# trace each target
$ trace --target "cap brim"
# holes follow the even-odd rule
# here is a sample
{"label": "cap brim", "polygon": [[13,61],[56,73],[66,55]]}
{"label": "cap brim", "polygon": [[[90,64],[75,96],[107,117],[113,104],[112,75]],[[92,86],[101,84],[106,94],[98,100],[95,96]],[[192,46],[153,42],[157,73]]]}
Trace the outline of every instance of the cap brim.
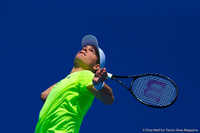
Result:
{"label": "cap brim", "polygon": [[85,35],[87,36],[83,37],[82,42],[82,47],[86,46],[87,45],[92,45],[96,47],[98,50],[99,46],[98,48],[98,42],[95,36],[91,35]]}

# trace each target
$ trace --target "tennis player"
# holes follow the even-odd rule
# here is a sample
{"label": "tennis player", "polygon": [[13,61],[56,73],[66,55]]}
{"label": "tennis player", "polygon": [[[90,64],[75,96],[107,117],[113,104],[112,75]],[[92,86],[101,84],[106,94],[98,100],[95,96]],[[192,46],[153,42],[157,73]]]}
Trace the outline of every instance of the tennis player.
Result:
{"label": "tennis player", "polygon": [[91,35],[88,35],[82,38],[82,50],[77,53],[74,60],[74,65],[71,72],[68,76],[41,93],[41,99],[45,102],[40,112],[38,122],[36,126],[35,133],[78,133],[82,122],[84,117],[88,110],[91,106],[93,102],[94,96],[100,100],[105,104],[112,104],[114,100],[114,96],[113,95],[112,90],[109,86],[104,83],[107,78],[107,72],[105,67],[104,69],[105,61],[105,55],[103,51],[98,47],[98,42],[95,36]]}

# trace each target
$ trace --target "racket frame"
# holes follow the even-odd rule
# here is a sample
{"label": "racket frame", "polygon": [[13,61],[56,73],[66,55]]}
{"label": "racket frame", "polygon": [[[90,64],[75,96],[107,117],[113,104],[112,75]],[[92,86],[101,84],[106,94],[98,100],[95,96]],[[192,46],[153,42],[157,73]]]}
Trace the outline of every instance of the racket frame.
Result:
{"label": "racket frame", "polygon": [[[174,81],[171,79],[163,75],[154,73],[149,73],[137,75],[124,76],[120,76],[114,75],[110,73],[108,73],[108,79],[111,79],[116,81],[125,87],[138,101],[145,105],[150,106],[148,107],[160,108],[164,108],[168,107],[174,103],[177,99],[178,95],[178,88]],[[132,90],[132,86],[134,82],[137,78],[141,77],[144,76],[158,76],[164,78],[168,80],[175,86],[177,94],[176,92],[176,96],[174,100],[169,104],[165,106],[156,106],[150,105],[146,103],[145,103],[135,96],[135,95]],[[130,85],[130,88],[128,87],[123,83],[121,81],[115,78],[133,78]]]}

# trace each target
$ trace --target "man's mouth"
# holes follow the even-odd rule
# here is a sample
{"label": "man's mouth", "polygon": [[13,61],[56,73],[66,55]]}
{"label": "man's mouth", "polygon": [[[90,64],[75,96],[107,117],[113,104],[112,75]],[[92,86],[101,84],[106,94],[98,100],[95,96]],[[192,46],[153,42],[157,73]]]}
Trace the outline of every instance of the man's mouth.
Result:
{"label": "man's mouth", "polygon": [[84,52],[80,51],[79,53],[86,55]]}

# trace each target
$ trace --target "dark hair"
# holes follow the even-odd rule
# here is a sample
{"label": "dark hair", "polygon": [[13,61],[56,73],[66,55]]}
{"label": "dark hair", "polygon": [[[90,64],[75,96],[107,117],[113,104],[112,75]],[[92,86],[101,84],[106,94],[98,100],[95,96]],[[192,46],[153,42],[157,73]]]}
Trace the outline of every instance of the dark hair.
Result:
{"label": "dark hair", "polygon": [[95,48],[95,52],[97,57],[97,59],[96,63],[99,64],[100,64],[100,59],[99,50],[98,52],[97,48]]}

